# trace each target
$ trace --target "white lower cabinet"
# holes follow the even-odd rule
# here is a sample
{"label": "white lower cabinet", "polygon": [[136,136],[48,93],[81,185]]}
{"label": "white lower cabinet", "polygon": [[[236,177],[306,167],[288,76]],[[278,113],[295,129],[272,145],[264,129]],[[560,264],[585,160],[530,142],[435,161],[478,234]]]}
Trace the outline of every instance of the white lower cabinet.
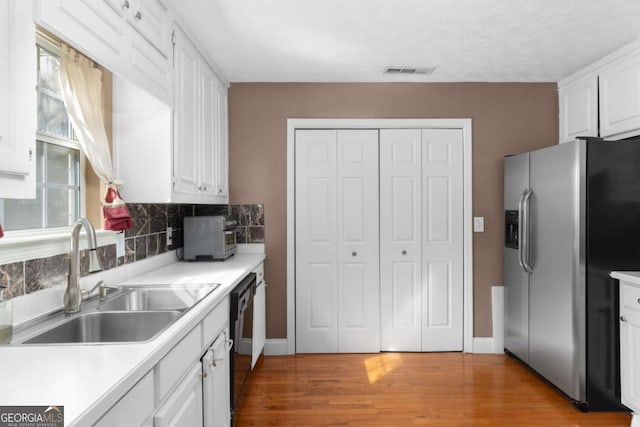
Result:
{"label": "white lower cabinet", "polygon": [[640,426],[640,390],[640,366],[638,362],[640,359],[640,287],[632,285],[622,281],[620,285],[620,346],[621,368],[621,399],[622,403],[632,410],[634,414],[632,426]]}
{"label": "white lower cabinet", "polygon": [[251,368],[253,369],[264,349],[266,338],[266,284],[264,280],[264,268],[262,263],[252,272],[256,273],[256,280],[257,284],[253,302],[253,319],[252,354],[252,359]]}
{"label": "white lower cabinet", "polygon": [[202,381],[202,370],[200,362],[192,366],[187,375],[165,403],[157,412],[154,417],[153,424],[154,427],[179,427],[183,426],[196,427],[203,426],[203,404]]}
{"label": "white lower cabinet", "polygon": [[152,412],[154,408],[154,388],[153,373],[151,370],[113,406],[95,425],[98,427],[115,427],[128,426],[135,427],[145,425],[145,421]]}
{"label": "white lower cabinet", "polygon": [[229,359],[230,341],[228,338],[228,329],[225,329],[217,338],[202,358],[202,393],[205,401],[203,417],[205,427],[228,427],[230,424],[230,416]]}

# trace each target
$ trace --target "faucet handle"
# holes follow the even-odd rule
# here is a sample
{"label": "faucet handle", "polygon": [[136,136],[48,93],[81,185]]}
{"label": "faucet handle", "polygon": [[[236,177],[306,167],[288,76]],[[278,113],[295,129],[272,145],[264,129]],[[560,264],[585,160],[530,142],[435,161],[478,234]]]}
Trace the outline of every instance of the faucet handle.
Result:
{"label": "faucet handle", "polygon": [[117,289],[117,287],[111,286],[107,284],[104,280],[101,280],[89,290],[82,289],[81,292],[83,301],[84,300],[88,299],[91,293],[97,288],[98,290],[99,301],[102,301],[106,299],[107,293],[109,289]]}

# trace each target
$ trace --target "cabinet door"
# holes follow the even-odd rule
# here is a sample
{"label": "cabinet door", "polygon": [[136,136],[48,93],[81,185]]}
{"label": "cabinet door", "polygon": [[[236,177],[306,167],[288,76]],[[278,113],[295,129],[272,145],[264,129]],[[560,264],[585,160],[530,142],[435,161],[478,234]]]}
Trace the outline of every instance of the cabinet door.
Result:
{"label": "cabinet door", "polygon": [[337,130],[295,130],[295,149],[296,257],[296,353],[336,353],[338,349],[338,303],[338,256],[337,228],[336,160]]}
{"label": "cabinet door", "polygon": [[215,341],[202,359],[203,373],[204,423],[204,427],[228,427],[230,424],[230,395],[229,372],[229,351],[228,330],[225,330]]}
{"label": "cabinet door", "polygon": [[626,285],[623,281],[620,285],[620,326],[621,398],[622,403],[631,409],[635,412],[640,412],[640,366],[637,365],[640,358],[640,290],[634,286]]}
{"label": "cabinet door", "polygon": [[199,145],[200,138],[198,112],[199,88],[198,82],[199,78],[199,56],[195,47],[182,32],[176,30],[176,36],[174,74],[174,192],[192,194],[197,194],[199,185],[199,166],[200,154]]}
{"label": "cabinet door", "polygon": [[156,0],[132,0],[127,19],[131,26],[166,58],[169,58],[171,49],[171,34],[170,19],[168,11],[160,1]]}
{"label": "cabinet door", "polygon": [[640,54],[605,68],[600,74],[600,132],[602,137],[609,137],[614,135],[627,136],[638,134],[640,130]]}
{"label": "cabinet door", "polygon": [[151,417],[154,407],[154,394],[153,371],[148,373],[134,386],[112,407],[105,414],[94,426],[95,427],[141,426],[147,420]]}
{"label": "cabinet door", "polygon": [[378,174],[378,130],[337,130],[337,202],[338,220],[337,224],[338,246],[338,352],[380,352],[379,259],[379,197]]}
{"label": "cabinet door", "polygon": [[126,43],[126,24],[124,20],[125,2],[114,0],[39,0],[36,7],[36,22],[60,37],[102,65],[118,72],[117,64],[124,65],[121,55]]}
{"label": "cabinet door", "polygon": [[228,94],[226,84],[219,80],[217,82],[216,114],[217,112],[216,127],[217,134],[216,141],[216,146],[217,160],[215,164],[216,168],[217,190],[217,196],[228,198],[229,193],[228,176]]}
{"label": "cabinet door", "polygon": [[421,129],[393,130],[382,129],[380,133],[380,290],[381,351],[421,351],[421,237],[422,233],[421,208]]}
{"label": "cabinet door", "polygon": [[203,426],[203,410],[202,365],[198,361],[189,371],[187,375],[174,392],[160,408],[154,417],[154,427],[176,427],[187,426],[194,427]]}
{"label": "cabinet door", "polygon": [[574,140],[577,136],[598,136],[598,76],[594,74],[582,78],[576,81],[559,88],[559,118],[560,142],[566,142]]}
{"label": "cabinet door", "polygon": [[200,184],[200,190],[203,194],[210,195],[215,195],[218,193],[217,188],[217,170],[216,166],[218,158],[217,147],[217,124],[216,122],[218,113],[217,96],[217,77],[211,68],[203,61],[201,61],[200,72],[201,99],[200,104],[201,138],[202,150]]}
{"label": "cabinet door", "polygon": [[461,129],[423,129],[422,134],[422,351],[461,351],[463,347],[463,157],[463,137]]}
{"label": "cabinet door", "polygon": [[253,322],[252,357],[252,361],[251,365],[253,369],[263,351],[266,338],[266,285],[264,282],[262,284],[258,284],[253,302]]}
{"label": "cabinet door", "polygon": [[32,17],[32,3],[28,1],[8,0],[0,3],[0,29],[3,33],[0,39],[0,198],[35,198],[35,148],[37,107],[35,90],[37,77],[36,71],[35,30]]}

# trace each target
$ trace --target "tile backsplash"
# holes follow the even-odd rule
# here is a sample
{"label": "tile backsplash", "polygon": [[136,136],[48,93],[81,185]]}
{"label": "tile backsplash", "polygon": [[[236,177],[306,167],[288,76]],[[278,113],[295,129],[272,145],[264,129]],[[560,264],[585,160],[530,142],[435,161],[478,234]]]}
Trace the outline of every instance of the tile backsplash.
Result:
{"label": "tile backsplash", "polygon": [[[97,252],[103,270],[111,269],[121,265],[128,264],[172,250],[181,248],[183,244],[182,224],[184,216],[221,215],[230,215],[238,219],[238,243],[264,243],[264,204],[238,205],[145,204],[128,204],[134,227],[124,231],[125,243],[125,256],[116,257],[116,245],[112,244],[99,247]],[[8,299],[66,283],[69,265],[69,254],[65,253],[44,258],[30,259],[0,266],[0,284],[7,286],[3,296]],[[87,276],[89,264],[85,251],[81,251],[81,261],[80,270],[81,276]],[[172,230],[172,244],[167,246],[167,230],[170,226]]]}
{"label": "tile backsplash", "polygon": [[251,204],[247,205],[230,205],[230,215],[238,220],[237,235],[238,243],[264,243],[265,229],[265,225],[264,204]]}

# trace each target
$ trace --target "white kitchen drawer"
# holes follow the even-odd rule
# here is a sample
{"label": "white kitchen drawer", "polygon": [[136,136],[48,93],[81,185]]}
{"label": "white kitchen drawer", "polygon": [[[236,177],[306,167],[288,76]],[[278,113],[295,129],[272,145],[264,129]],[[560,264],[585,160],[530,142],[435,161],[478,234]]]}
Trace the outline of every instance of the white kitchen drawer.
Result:
{"label": "white kitchen drawer", "polygon": [[186,369],[190,366],[192,361],[200,360],[201,352],[201,327],[199,323],[194,329],[185,336],[158,364],[156,368],[156,388],[158,401],[162,401],[169,391],[173,389],[176,383],[184,373]]}
{"label": "white kitchen drawer", "polygon": [[206,350],[223,329],[228,326],[229,316],[229,297],[226,297],[223,301],[214,308],[205,318],[202,323],[203,327],[203,338],[202,342],[203,344],[202,351]]}
{"label": "white kitchen drawer", "polygon": [[101,427],[140,426],[150,416],[154,409],[153,386],[153,376],[151,370],[113,406],[94,426]]}
{"label": "white kitchen drawer", "polygon": [[620,289],[620,301],[621,313],[629,309],[640,312],[640,288],[627,285],[621,282]]}

